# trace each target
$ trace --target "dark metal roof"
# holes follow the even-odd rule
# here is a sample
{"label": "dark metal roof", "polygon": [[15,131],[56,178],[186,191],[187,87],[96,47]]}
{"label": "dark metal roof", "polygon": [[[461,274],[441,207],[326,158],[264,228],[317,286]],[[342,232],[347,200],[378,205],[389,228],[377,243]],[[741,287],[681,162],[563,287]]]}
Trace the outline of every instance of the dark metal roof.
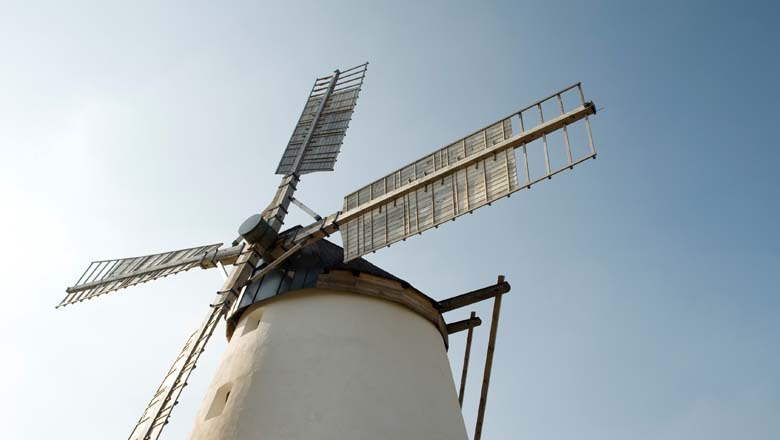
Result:
{"label": "dark metal roof", "polygon": [[[309,288],[314,288],[320,275],[335,270],[344,270],[351,271],[356,274],[367,274],[399,282],[403,288],[411,287],[407,282],[361,258],[357,258],[346,263],[343,260],[343,248],[329,241],[322,239],[303,248],[284,262],[280,266],[269,272],[261,278],[249,284],[244,291],[234,312],[229,318],[229,322],[236,320],[244,310],[253,304],[287,292]],[[262,260],[257,268],[262,268],[265,264]]]}
{"label": "dark metal roof", "polygon": [[317,253],[325,270],[349,270],[373,275],[397,281],[408,287],[407,282],[374,265],[363,258],[354,259],[346,263],[343,262],[343,248],[329,241],[323,239],[316,242],[310,246],[313,252]]}
{"label": "dark metal roof", "polygon": [[[323,239],[303,248],[278,267],[247,286],[240,298],[237,306],[227,319],[227,332],[229,338],[243,312],[254,304],[285,293],[291,291],[316,287],[317,280],[321,274],[334,270],[344,270],[351,271],[357,275],[362,274],[367,274],[399,282],[403,288],[410,288],[433,303],[436,302],[412,287],[405,281],[361,258],[357,258],[346,263],[343,260],[343,248],[329,241]],[[258,268],[263,267],[264,263],[262,259]]]}

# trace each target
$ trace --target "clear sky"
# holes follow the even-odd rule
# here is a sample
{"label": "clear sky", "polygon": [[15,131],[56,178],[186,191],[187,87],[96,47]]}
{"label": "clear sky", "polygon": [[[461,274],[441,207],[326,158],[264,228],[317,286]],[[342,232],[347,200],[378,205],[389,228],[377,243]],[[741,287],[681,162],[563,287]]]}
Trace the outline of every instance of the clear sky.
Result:
{"label": "clear sky", "polygon": [[[0,323],[0,419],[6,439],[125,438],[222,280],[215,271],[195,271],[57,311],[54,307],[90,260],[137,255],[234,239],[238,223],[267,204],[279,181],[273,172],[314,78],[369,60],[372,64],[335,172],[304,176],[298,196],[321,214],[339,210],[345,194],[485,124],[578,80],[602,111],[592,121],[599,159],[458,221],[372,255],[368,259],[438,299],[490,284],[502,272],[514,287],[504,301],[484,439],[651,440],[777,439],[780,431],[780,255],[777,122],[779,14],[773,3],[707,2],[437,2],[322,2],[277,4],[196,2],[3,2],[0,21],[0,232],[4,309]],[[221,326],[163,436],[169,439],[185,438],[225,343]],[[478,330],[464,414],[470,434],[473,430],[487,327]],[[464,337],[452,337],[452,367],[459,372]],[[308,220],[295,212],[289,224]],[[487,319],[488,304],[475,309]]]}

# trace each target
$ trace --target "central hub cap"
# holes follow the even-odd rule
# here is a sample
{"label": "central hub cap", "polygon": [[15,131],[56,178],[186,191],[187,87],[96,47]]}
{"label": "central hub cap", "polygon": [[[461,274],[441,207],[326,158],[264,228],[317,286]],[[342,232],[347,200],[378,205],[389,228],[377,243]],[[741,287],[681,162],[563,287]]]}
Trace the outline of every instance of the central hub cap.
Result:
{"label": "central hub cap", "polygon": [[256,244],[263,248],[268,249],[274,244],[278,237],[278,234],[260,214],[254,214],[245,220],[240,226],[238,230],[239,234],[250,244]]}

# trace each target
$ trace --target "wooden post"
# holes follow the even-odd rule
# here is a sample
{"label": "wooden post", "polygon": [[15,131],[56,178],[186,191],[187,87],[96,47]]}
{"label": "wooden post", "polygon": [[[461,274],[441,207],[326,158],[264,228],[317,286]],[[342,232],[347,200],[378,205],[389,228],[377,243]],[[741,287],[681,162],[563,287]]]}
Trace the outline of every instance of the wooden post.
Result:
{"label": "wooden post", "polygon": [[[489,340],[487,350],[486,361],[484,370],[482,387],[476,424],[474,440],[480,440],[483,425],[489,385],[490,376],[492,367],[492,361],[495,348],[495,343],[499,318],[502,294],[495,295],[490,331]],[[504,275],[499,275],[498,279],[498,283],[504,283]]]}
{"label": "wooden post", "polygon": [[461,381],[459,393],[459,404],[462,409],[462,407],[465,391],[470,353],[471,346],[473,334],[473,326],[471,323],[473,319],[477,316],[473,310],[470,315],[470,321],[469,319],[467,338],[466,344],[463,364]]}

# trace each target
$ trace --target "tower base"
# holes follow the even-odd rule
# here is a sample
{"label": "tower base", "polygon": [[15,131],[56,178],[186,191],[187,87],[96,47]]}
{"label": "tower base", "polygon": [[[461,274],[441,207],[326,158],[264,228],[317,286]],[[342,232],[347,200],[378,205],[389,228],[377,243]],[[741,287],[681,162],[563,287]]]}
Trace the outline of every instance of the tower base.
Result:
{"label": "tower base", "polygon": [[191,436],[193,440],[307,440],[317,439],[360,440],[387,440],[416,439],[468,440],[441,330],[436,324],[408,306],[382,298],[376,289],[361,295],[358,281],[349,289],[311,288],[287,293],[253,305],[243,312],[232,330],[228,346],[196,419]]}

